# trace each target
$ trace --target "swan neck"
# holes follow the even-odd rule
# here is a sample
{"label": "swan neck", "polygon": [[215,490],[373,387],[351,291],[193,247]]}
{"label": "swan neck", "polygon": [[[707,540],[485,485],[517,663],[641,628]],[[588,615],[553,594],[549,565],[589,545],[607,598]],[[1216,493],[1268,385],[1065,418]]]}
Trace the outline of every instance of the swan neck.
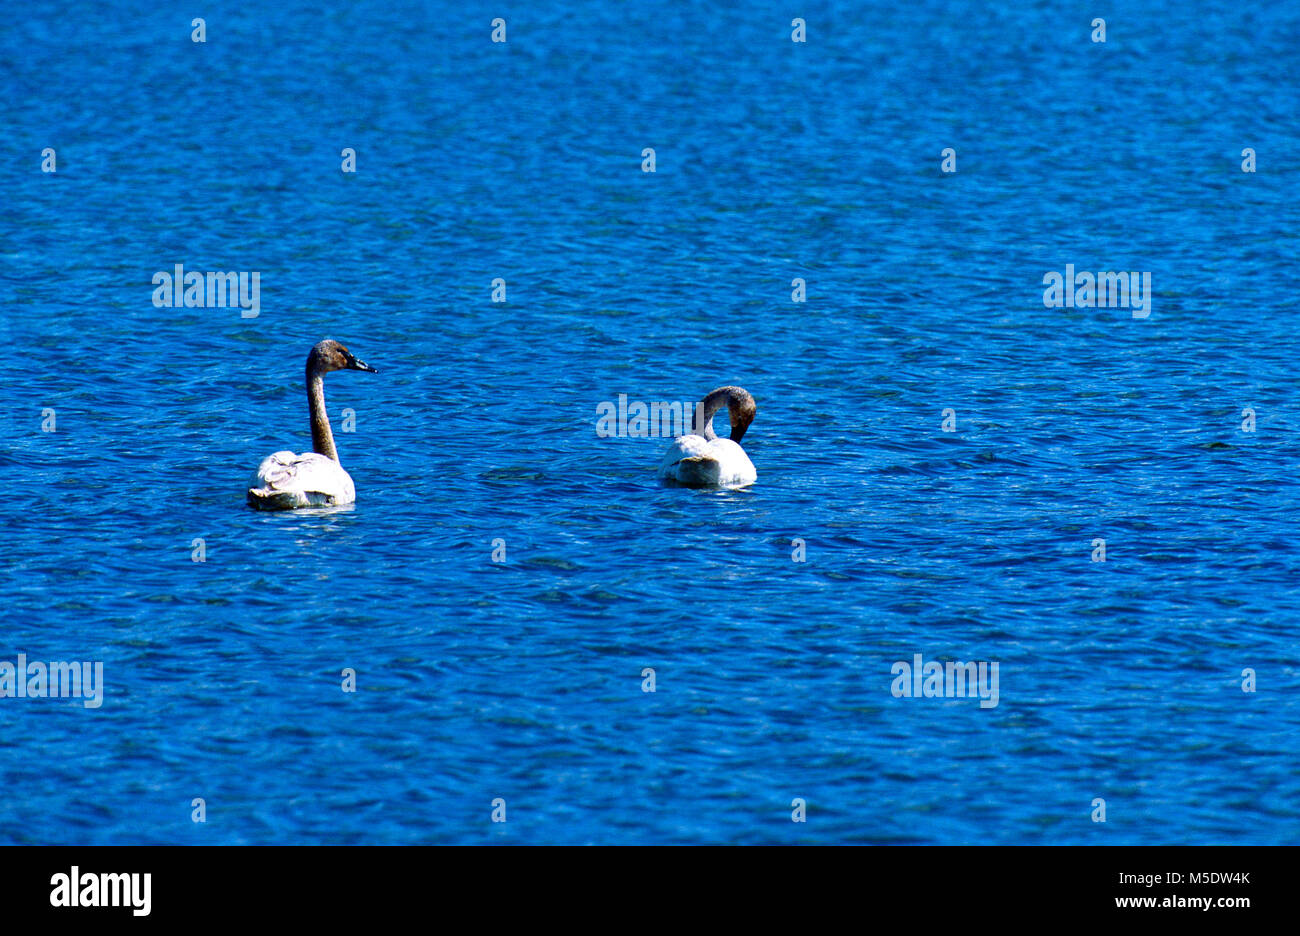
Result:
{"label": "swan neck", "polygon": [[313,447],[313,451],[338,462],[339,460],[324,401],[323,382],[323,375],[310,369],[307,376],[307,386]]}
{"label": "swan neck", "polygon": [[717,438],[712,425],[714,415],[721,406],[721,402],[716,400],[706,400],[701,407],[701,424],[700,435],[707,441],[712,441]]}
{"label": "swan neck", "polygon": [[707,441],[712,441],[718,438],[712,429],[712,421],[717,411],[725,406],[728,410],[731,427],[730,439],[739,444],[755,414],[756,407],[752,396],[743,388],[735,386],[725,386],[716,389],[707,395],[700,405],[701,426],[698,433]]}
{"label": "swan neck", "polygon": [[713,420],[716,413],[725,406],[729,406],[729,397],[725,388],[721,388],[708,394],[699,406],[701,426],[698,433],[707,441],[712,441],[718,438],[713,429]]}

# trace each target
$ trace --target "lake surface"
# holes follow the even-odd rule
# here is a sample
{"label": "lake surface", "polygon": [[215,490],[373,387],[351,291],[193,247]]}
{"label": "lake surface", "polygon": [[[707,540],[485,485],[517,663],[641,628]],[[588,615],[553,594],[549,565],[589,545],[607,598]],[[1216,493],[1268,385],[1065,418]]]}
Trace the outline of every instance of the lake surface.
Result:
{"label": "lake surface", "polygon": [[[1072,4],[909,3],[872,11],[758,2],[732,12],[710,4],[349,4],[341,11],[207,4],[205,43],[191,41],[193,8],[136,2],[17,13],[0,24],[0,338],[9,355],[0,384],[0,581],[6,614],[0,661],[102,661],[102,706],[74,698],[0,698],[0,841],[15,843],[1295,843],[1300,840],[1300,483],[1296,264],[1300,7],[1164,2],[1112,13],[1105,44],[1090,41],[1095,10]],[[744,440],[759,482],[740,492],[667,488],[654,475],[669,439],[598,436],[603,401],[693,401],[722,383],[749,388],[759,413]],[[269,452],[310,449],[302,371],[308,349],[324,336],[339,339],[380,374],[334,373],[325,388],[341,457],[359,491],[351,508],[268,515],[244,506],[249,476]],[[999,701],[894,696],[894,668],[922,659],[999,663]],[[174,269],[260,273],[260,309],[154,306],[153,276]],[[1149,271],[1149,312],[1044,305],[1045,273]],[[791,41],[793,15],[806,18],[806,43]],[[490,41],[495,16],[506,16],[507,42]]]}

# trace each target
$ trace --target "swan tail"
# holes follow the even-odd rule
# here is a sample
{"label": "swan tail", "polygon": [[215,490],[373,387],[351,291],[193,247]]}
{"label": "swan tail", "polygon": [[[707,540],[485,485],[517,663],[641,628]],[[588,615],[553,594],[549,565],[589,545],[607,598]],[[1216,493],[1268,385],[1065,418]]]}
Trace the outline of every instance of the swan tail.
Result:
{"label": "swan tail", "polygon": [[255,509],[264,510],[284,510],[293,509],[299,505],[299,499],[295,493],[291,491],[277,490],[270,487],[250,488],[247,492],[247,503]]}
{"label": "swan tail", "polygon": [[679,483],[695,486],[703,486],[718,484],[721,469],[721,465],[718,459],[710,456],[691,456],[680,459],[676,464],[676,479]]}

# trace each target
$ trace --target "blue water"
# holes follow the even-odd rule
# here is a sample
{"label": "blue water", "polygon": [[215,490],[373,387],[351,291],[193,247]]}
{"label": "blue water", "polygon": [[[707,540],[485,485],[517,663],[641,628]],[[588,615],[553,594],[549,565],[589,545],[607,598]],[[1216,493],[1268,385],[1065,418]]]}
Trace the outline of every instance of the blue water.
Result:
{"label": "blue water", "polygon": [[[103,661],[105,697],[97,710],[76,699],[0,698],[0,841],[19,843],[1294,843],[1300,840],[1300,517],[1295,250],[1300,7],[1283,5],[905,3],[886,9],[760,3],[352,4],[323,14],[313,6],[133,2],[17,12],[0,23],[0,431],[0,570],[5,618],[0,660]],[[653,474],[667,440],[596,437],[601,401],[694,399],[725,382],[747,386],[760,408],[744,443],[760,479],[744,492],[668,489]],[[248,476],[270,451],[310,448],[301,370],[312,343],[336,337],[381,372],[328,377],[327,402],[358,503],[336,511],[263,514],[244,506]],[[893,696],[891,667],[916,655],[1000,663],[1000,703]],[[1152,312],[1043,306],[1044,273],[1078,269],[1152,272]],[[153,274],[184,268],[261,272],[261,311],[153,306]],[[807,43],[790,41],[792,15],[807,19]],[[192,16],[206,17],[206,44],[190,41]],[[1107,16],[1106,44],[1088,39],[1096,15]],[[507,43],[489,41],[495,16],[507,19]],[[342,148],[356,149],[357,173],[340,171]]]}

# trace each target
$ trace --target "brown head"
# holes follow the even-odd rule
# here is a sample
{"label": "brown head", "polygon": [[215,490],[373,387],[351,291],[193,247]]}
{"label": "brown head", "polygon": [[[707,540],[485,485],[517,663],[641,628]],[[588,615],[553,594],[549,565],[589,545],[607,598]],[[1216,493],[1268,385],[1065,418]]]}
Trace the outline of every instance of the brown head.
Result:
{"label": "brown head", "polygon": [[315,376],[338,370],[348,369],[374,373],[378,371],[359,360],[343,344],[331,339],[327,339],[317,343],[312,349],[307,360],[307,375],[309,380]]}
{"label": "brown head", "polygon": [[731,429],[730,440],[739,443],[756,415],[756,402],[749,392],[739,386],[724,386],[711,391],[700,404],[702,423],[699,433],[709,440],[716,438],[712,428],[712,420],[715,413],[723,406],[727,406],[730,419]]}

